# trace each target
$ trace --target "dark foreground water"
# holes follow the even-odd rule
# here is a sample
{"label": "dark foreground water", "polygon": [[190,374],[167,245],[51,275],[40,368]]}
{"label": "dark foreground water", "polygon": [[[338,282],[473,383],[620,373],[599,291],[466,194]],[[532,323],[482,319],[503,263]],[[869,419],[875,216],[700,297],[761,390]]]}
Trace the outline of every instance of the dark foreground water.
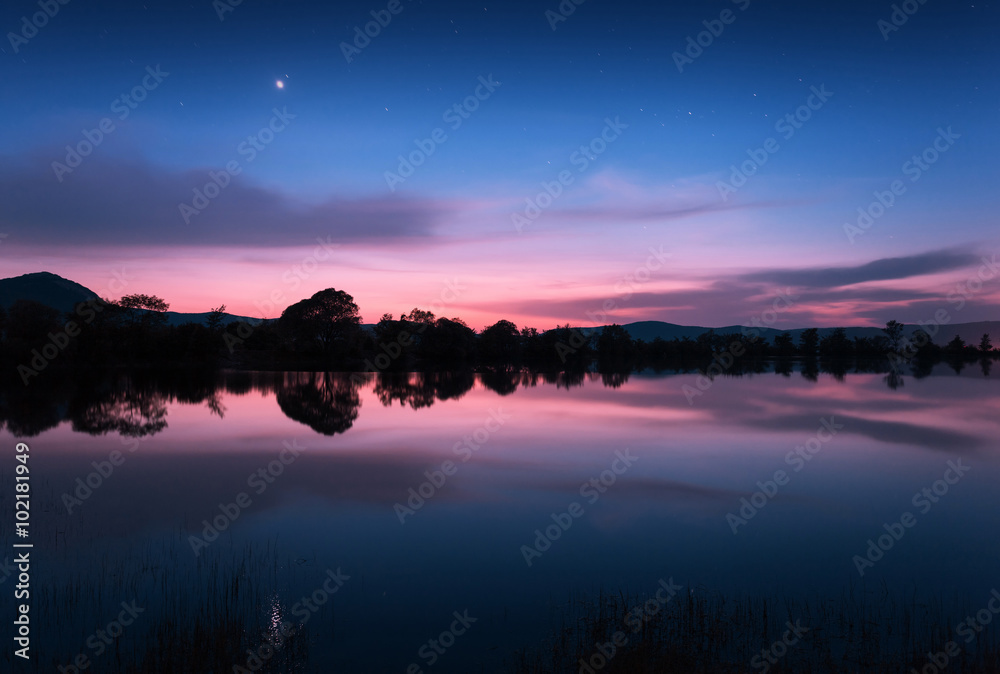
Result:
{"label": "dark foreground water", "polygon": [[[3,393],[3,513],[10,523],[17,441],[31,448],[31,655],[39,671],[129,671],[130,663],[163,661],[171,653],[235,639],[235,651],[276,641],[284,623],[300,633],[265,664],[296,654],[295,672],[496,672],[516,649],[539,647],[561,627],[570,602],[606,591],[652,596],[663,581],[735,595],[833,597],[866,588],[973,609],[985,608],[1000,580],[997,447],[1000,436],[1000,384],[973,366],[958,374],[944,367],[921,379],[888,380],[884,374],[819,375],[815,382],[797,373],[716,378],[708,387],[694,375],[554,376],[513,374],[385,376],[301,373],[230,373],[198,378],[125,377],[97,386],[84,381],[34,393],[19,390]],[[0,570],[8,626],[17,576]],[[246,652],[215,672],[257,664]],[[11,527],[4,526],[4,557],[13,558]],[[82,655],[88,669],[65,667]],[[2,659],[12,657],[7,628]]]}

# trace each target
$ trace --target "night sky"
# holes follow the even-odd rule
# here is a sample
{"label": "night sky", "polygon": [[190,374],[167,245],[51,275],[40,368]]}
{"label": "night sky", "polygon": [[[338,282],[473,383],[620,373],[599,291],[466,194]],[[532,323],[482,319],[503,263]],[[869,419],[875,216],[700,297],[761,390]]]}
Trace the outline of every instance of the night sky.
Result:
{"label": "night sky", "polygon": [[0,270],[5,277],[46,269],[103,293],[117,275],[128,279],[124,292],[155,293],[178,311],[205,311],[224,302],[235,314],[277,316],[285,306],[328,286],[353,294],[367,323],[420,306],[463,318],[476,329],[502,318],[537,327],[651,320],[713,326],[748,323],[783,293],[794,298],[774,326],[878,325],[891,318],[917,323],[945,307],[957,322],[997,319],[1000,269],[988,265],[1000,248],[997,225],[999,14],[995,4],[912,0],[896,11],[890,2],[582,2],[488,3],[406,0],[353,2],[115,2],[50,0],[49,19],[34,1],[9,0],[0,12],[0,95]]}

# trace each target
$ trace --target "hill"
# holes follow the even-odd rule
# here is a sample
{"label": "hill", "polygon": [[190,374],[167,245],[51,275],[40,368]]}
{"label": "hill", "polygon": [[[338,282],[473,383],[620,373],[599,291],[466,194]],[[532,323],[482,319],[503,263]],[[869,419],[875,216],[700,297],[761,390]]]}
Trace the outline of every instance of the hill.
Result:
{"label": "hill", "polygon": [[11,278],[0,279],[0,306],[7,310],[17,300],[33,300],[63,312],[71,312],[78,303],[97,298],[97,294],[82,285],[48,272],[38,272]]}
{"label": "hill", "polygon": [[[0,280],[0,306],[7,310],[16,300],[33,300],[64,313],[72,313],[78,303],[98,298],[98,294],[83,285],[49,272],[38,272]],[[209,312],[197,313],[184,313],[168,311],[166,317],[169,325],[179,325],[190,322],[204,324],[208,321]],[[225,313],[223,321],[224,325],[239,320],[252,321],[260,320]]]}
{"label": "hill", "polygon": [[[741,333],[749,328],[739,325],[714,328],[678,325],[659,321],[644,321],[623,325],[633,339],[641,339],[648,342],[658,337],[668,341],[687,338],[694,340],[700,335],[713,329],[717,334]],[[933,325],[924,327],[938,345],[942,345],[951,340],[956,334],[968,343],[977,344],[984,333],[989,333],[994,344],[1000,342],[1000,321],[980,321],[982,322],[957,323],[940,326],[937,335],[933,334]],[[759,336],[772,344],[775,336],[789,332],[797,344],[804,328],[782,330],[770,328],[760,328]],[[875,327],[845,327],[847,338],[884,336],[882,329]],[[922,326],[908,323],[904,328],[904,335],[911,335]],[[831,333],[836,328],[819,328],[818,333],[821,338]]]}
{"label": "hill", "polygon": [[[79,302],[97,298],[97,294],[84,286],[49,272],[40,272],[0,280],[0,305],[7,309],[18,299],[34,300],[63,312],[71,312]],[[658,321],[643,321],[623,325],[632,338],[650,342],[659,337],[667,341],[688,338],[693,340],[712,329],[718,334],[741,333],[748,328],[738,325],[719,327],[687,326]],[[935,343],[942,345],[951,340],[956,334],[968,343],[977,344],[984,333],[989,333],[994,344],[1000,344],[1000,321],[959,323],[942,326],[937,334],[932,336]],[[169,325],[179,325],[190,322],[205,324],[210,313],[182,313],[169,311],[165,313]],[[771,343],[777,335],[788,332],[797,343],[804,328],[782,330],[762,327],[759,332],[761,338]],[[845,327],[848,338],[882,336],[883,332],[877,327]],[[229,314],[224,314],[224,323],[242,320],[253,323],[260,319]],[[920,325],[905,325],[904,334],[911,335]],[[832,332],[835,328],[819,328],[820,339]],[[601,326],[587,330],[601,330]]]}

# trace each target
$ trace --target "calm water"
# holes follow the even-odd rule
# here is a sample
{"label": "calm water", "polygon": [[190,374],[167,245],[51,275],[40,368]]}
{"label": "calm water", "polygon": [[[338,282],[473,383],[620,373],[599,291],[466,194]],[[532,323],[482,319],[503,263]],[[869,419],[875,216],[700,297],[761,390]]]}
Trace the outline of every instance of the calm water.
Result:
{"label": "calm water", "polygon": [[[946,368],[888,386],[884,374],[819,375],[815,382],[795,373],[719,378],[689,405],[684,386],[697,387],[696,375],[559,378],[537,376],[355,377],[306,373],[227,373],[204,380],[123,379],[84,397],[85,383],[27,396],[22,390],[4,393],[4,493],[11,494],[14,445],[19,435],[31,447],[35,586],[40,590],[35,639],[44,672],[82,652],[92,655],[93,671],[111,671],[116,655],[87,648],[85,638],[117,617],[121,601],[134,601],[146,611],[124,632],[119,648],[144,646],[160,616],[191,613],[225,570],[255,580],[259,594],[235,609],[254,615],[246,639],[260,641],[284,619],[308,623],[310,671],[406,672],[412,662],[429,671],[493,671],[513,649],[540,646],[560,625],[568,601],[603,590],[652,594],[662,579],[723,592],[834,596],[850,588],[882,586],[979,608],[1000,583],[997,494],[1000,390],[997,379],[972,366],[959,375]],[[855,558],[908,511],[915,522],[861,578]],[[245,494],[238,518],[196,557],[189,537]],[[422,645],[452,627],[456,610],[477,619],[430,667]],[[74,504],[63,499],[116,450],[125,458],[88,497]],[[349,577],[326,604],[293,616],[296,601],[322,587],[329,568]],[[774,494],[744,523],[733,520],[759,483]],[[572,523],[540,554],[525,552],[555,520]],[[440,486],[423,485],[425,502],[408,501],[430,472]],[[262,561],[257,575],[247,572],[247,544]],[[807,461],[792,453],[798,446],[819,450]]]}

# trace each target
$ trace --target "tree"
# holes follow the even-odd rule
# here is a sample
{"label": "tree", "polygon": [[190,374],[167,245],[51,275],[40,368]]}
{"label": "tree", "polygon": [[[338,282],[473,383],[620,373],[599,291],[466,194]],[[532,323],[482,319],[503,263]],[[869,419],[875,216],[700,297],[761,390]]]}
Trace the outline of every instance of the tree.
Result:
{"label": "tree", "polygon": [[13,351],[20,347],[40,347],[49,341],[48,334],[61,330],[60,315],[58,310],[33,300],[17,300],[11,305],[7,321],[7,339],[11,344]]}
{"label": "tree", "polygon": [[900,340],[902,337],[904,329],[904,325],[894,320],[890,320],[882,330],[885,334],[889,342],[889,346],[892,352],[898,352]]}
{"label": "tree", "polygon": [[166,322],[165,312],[169,309],[169,304],[162,299],[154,295],[138,294],[122,296],[115,304],[125,310],[129,320],[129,326],[134,328],[137,323],[147,327],[153,323],[162,324]]}
{"label": "tree", "polygon": [[279,327],[292,341],[294,345],[307,350],[318,344],[324,352],[331,353],[335,345],[351,341],[360,332],[361,316],[352,296],[343,291],[330,288],[317,292],[312,296],[288,307],[283,311],[278,321]]}
{"label": "tree", "polygon": [[980,341],[979,348],[980,351],[985,354],[992,351],[992,345],[990,336],[988,333],[984,333]]}
{"label": "tree", "polygon": [[517,355],[520,334],[516,325],[507,320],[502,320],[484,329],[479,339],[481,354],[488,360],[509,361]]}
{"label": "tree", "polygon": [[599,362],[601,369],[622,367],[633,354],[633,342],[629,333],[621,325],[614,324],[604,327],[597,340],[597,346]]}
{"label": "tree", "polygon": [[815,356],[819,341],[817,328],[810,328],[803,331],[800,335],[800,349],[804,357],[811,358]]}
{"label": "tree", "polygon": [[853,345],[846,335],[846,330],[843,328],[836,328],[829,334],[820,341],[819,348],[821,355],[825,357],[841,357],[848,356],[853,354]]}
{"label": "tree", "polygon": [[964,341],[959,335],[955,335],[955,337],[944,347],[947,351],[960,354],[964,351],[966,347],[966,343]]}
{"label": "tree", "polygon": [[218,307],[211,310],[207,319],[207,327],[214,333],[220,330],[225,316],[226,306],[227,305],[223,304]]}
{"label": "tree", "polygon": [[789,356],[794,350],[794,344],[793,339],[790,333],[786,332],[776,336],[774,340],[774,346],[779,356]]}
{"label": "tree", "polygon": [[431,312],[414,308],[407,314],[401,315],[401,320],[415,323],[428,324],[433,324],[435,321],[435,315]]}

